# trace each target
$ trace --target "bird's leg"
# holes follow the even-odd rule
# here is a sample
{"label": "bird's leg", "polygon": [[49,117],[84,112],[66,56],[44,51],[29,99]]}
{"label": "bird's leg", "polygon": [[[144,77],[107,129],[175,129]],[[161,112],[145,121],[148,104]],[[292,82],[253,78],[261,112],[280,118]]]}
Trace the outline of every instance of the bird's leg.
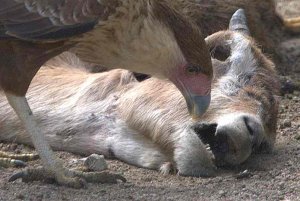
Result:
{"label": "bird's leg", "polygon": [[[126,179],[122,176],[117,174],[113,174],[106,172],[86,172],[75,170],[67,170],[65,175],[71,178],[79,178],[83,179],[84,182],[95,183],[109,183],[113,184],[118,182],[119,180],[126,183]],[[46,173],[44,168],[43,167],[39,167],[34,169],[30,168],[25,169],[25,170],[15,174],[9,179],[9,181],[13,181],[22,178],[23,182],[27,182],[39,180],[43,180],[51,182],[56,179],[54,177]]]}
{"label": "bird's leg", "polygon": [[39,157],[39,155],[37,154],[12,154],[1,151],[0,152],[0,167],[6,167],[4,168],[13,167],[25,167],[26,165],[25,161],[29,161],[38,159]]}
{"label": "bird's leg", "polygon": [[90,182],[105,182],[114,183],[118,180],[126,181],[122,176],[111,174],[105,173],[87,173],[76,171],[68,170],[64,168],[62,162],[56,158],[54,153],[47,142],[45,137],[40,130],[35,120],[32,112],[28,104],[27,99],[23,96],[17,96],[11,93],[5,92],[5,93],[10,104],[13,108],[17,114],[24,125],[27,131],[31,136],[32,141],[39,155],[43,162],[44,168],[30,169],[23,171],[12,176],[11,181],[16,179],[21,178],[26,181],[41,180],[54,180],[59,184],[77,188],[83,187],[85,181]]}
{"label": "bird's leg", "polygon": [[48,174],[54,175],[56,181],[61,184],[73,187],[81,187],[83,183],[77,178],[72,178],[66,177],[64,171],[63,167],[62,162],[57,159],[54,154],[47,142],[45,137],[40,130],[35,120],[32,112],[28,104],[27,99],[23,96],[17,96],[11,93],[5,92],[7,98],[9,102],[24,125],[27,131],[31,136],[32,141],[39,155],[42,160],[44,166],[47,173]]}
{"label": "bird's leg", "polygon": [[0,157],[3,158],[8,158],[17,160],[30,161],[35,160],[39,158],[39,155],[37,154],[13,154],[1,151],[0,152]]}

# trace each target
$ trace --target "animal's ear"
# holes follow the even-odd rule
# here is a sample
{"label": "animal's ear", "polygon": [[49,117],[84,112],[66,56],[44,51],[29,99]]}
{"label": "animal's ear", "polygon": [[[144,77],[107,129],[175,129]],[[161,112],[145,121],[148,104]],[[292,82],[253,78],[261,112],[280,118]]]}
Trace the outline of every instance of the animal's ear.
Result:
{"label": "animal's ear", "polygon": [[[251,43],[248,37],[249,35],[249,29],[247,25],[247,21],[244,9],[238,9],[232,16],[230,20],[229,27],[229,31],[221,31],[211,35],[206,38],[206,43],[209,48],[212,59],[214,71],[214,77],[217,78],[224,75],[228,70],[234,67],[239,68],[245,67],[240,65],[240,61],[248,61],[250,54],[248,50],[251,50]],[[238,58],[231,57],[234,55],[238,55]],[[235,64],[238,63],[238,65]]]}
{"label": "animal's ear", "polygon": [[196,123],[191,126],[191,127],[204,144],[210,144],[214,142],[215,140],[215,135],[217,127],[217,123],[199,122],[201,123]]}
{"label": "animal's ear", "polygon": [[229,30],[233,31],[237,31],[243,33],[245,35],[246,35],[250,36],[250,32],[247,24],[247,20],[244,9],[238,9],[232,16],[230,20],[229,26]]}

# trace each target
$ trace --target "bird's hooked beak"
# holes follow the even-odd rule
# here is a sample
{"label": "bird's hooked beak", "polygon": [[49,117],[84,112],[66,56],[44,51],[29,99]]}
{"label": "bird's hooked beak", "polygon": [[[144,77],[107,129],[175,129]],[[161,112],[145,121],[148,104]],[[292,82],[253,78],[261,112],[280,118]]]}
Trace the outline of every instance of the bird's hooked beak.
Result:
{"label": "bird's hooked beak", "polygon": [[211,79],[207,76],[203,74],[202,75],[198,75],[193,77],[178,76],[175,78],[171,79],[171,80],[177,87],[180,91],[184,97],[186,101],[188,110],[193,119],[197,119],[203,115],[209,107],[211,99]]}
{"label": "bird's hooked beak", "polygon": [[195,119],[195,120],[202,116],[206,111],[208,108],[210,104],[211,99],[211,95],[210,94],[201,96],[200,95],[196,95],[192,93],[189,94],[184,96],[185,99],[187,104],[188,110],[193,119]]}

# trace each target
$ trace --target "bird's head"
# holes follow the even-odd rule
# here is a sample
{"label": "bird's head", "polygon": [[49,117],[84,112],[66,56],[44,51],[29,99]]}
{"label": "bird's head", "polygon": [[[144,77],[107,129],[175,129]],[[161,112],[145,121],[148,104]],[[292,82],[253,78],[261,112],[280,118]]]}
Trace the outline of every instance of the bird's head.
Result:
{"label": "bird's head", "polygon": [[186,101],[190,115],[195,119],[201,116],[208,108],[210,103],[211,97],[210,92],[211,94],[211,83],[212,77],[209,71],[205,71],[206,69],[201,66],[206,65],[205,67],[210,67],[210,62],[203,62],[195,64],[191,63],[187,63],[181,66],[176,66],[173,72],[168,75],[168,77],[175,85],[180,91],[184,97]]}
{"label": "bird's head", "polygon": [[212,63],[210,53],[203,36],[198,27],[190,20],[178,13],[168,5],[163,3],[157,3],[154,7],[154,13],[159,20],[168,27],[174,36],[179,50],[177,52],[177,57],[181,57],[174,64],[170,65],[165,72],[165,77],[172,81],[181,92],[186,100],[189,112],[194,119],[199,117],[208,109],[210,102],[211,84],[213,77]]}

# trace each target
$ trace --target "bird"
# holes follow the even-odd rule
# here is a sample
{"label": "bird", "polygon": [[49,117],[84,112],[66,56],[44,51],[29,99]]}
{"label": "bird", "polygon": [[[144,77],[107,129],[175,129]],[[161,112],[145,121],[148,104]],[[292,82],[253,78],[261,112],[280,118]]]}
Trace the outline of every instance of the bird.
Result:
{"label": "bird", "polygon": [[[42,172],[51,176],[58,184],[76,188],[83,187],[85,178],[63,167],[62,162],[56,158],[37,123],[26,98],[26,93],[33,78],[41,66],[47,61],[65,51],[69,51],[75,54],[83,61],[101,65],[110,69],[115,68],[120,68],[157,77],[163,79],[169,79],[179,90],[185,98],[191,118],[196,119],[204,113],[209,106],[212,77],[213,73],[210,53],[200,29],[189,19],[176,10],[171,1],[165,0],[0,0],[0,87],[4,92],[9,103],[16,113],[30,135],[34,146],[42,161],[43,167],[38,174],[33,171],[21,172],[17,176],[21,177],[30,173],[37,176]],[[121,179],[119,177],[112,175],[110,179]]]}

